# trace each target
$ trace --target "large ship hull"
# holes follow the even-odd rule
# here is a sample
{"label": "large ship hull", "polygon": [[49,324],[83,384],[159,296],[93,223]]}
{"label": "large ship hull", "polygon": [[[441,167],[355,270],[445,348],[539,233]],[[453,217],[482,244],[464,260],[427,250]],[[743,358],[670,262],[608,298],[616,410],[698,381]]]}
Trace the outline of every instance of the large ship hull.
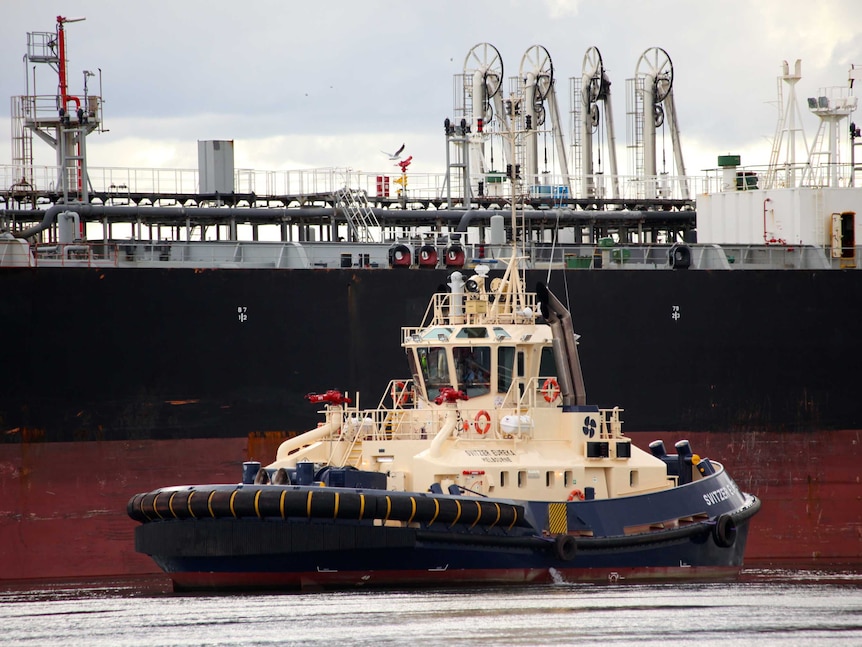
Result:
{"label": "large ship hull", "polygon": [[[0,579],[108,576],[156,571],[151,561],[130,551],[134,524],[123,512],[130,495],[171,482],[238,481],[242,460],[270,460],[280,439],[316,425],[317,413],[302,396],[330,388],[361,392],[365,405],[374,405],[392,375],[407,375],[404,357],[390,346],[404,322],[420,322],[429,295],[445,282],[448,272],[397,270],[218,270],[91,268],[2,268],[1,273],[0,329],[4,334],[4,384],[0,394]],[[763,499],[763,510],[754,520],[746,554],[748,564],[858,564],[862,559],[862,537],[857,472],[862,414],[857,391],[862,342],[851,329],[862,313],[858,271],[641,271],[560,271],[551,275],[550,287],[568,297],[576,331],[582,336],[581,356],[591,402],[624,407],[627,435],[641,446],[659,437],[670,443],[689,436],[697,453],[719,457],[741,487]],[[545,272],[529,272],[528,285],[547,278]]]}

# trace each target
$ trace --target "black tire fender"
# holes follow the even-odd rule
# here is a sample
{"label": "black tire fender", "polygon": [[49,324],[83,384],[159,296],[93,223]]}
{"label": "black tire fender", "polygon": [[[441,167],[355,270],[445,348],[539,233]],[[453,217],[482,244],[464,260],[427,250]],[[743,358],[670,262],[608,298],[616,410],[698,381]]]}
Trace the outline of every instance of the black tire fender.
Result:
{"label": "black tire fender", "polygon": [[555,537],[554,547],[555,553],[558,558],[563,561],[570,561],[574,559],[577,553],[577,544],[575,538],[570,535],[562,534]]}
{"label": "black tire fender", "polygon": [[731,515],[727,514],[721,514],[717,519],[713,531],[713,538],[717,546],[724,548],[729,548],[733,546],[735,542],[737,531],[736,523]]}

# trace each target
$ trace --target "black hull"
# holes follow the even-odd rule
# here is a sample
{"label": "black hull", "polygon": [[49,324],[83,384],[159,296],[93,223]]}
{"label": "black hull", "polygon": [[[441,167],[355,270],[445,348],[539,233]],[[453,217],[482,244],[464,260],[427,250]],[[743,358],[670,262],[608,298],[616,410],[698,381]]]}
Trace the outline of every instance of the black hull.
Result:
{"label": "black hull", "polygon": [[[430,294],[446,282],[448,271],[348,270],[245,270],[5,268],[0,269],[0,330],[4,331],[7,379],[0,393],[0,442],[114,440],[245,437],[259,431],[301,431],[317,425],[317,411],[302,398],[307,392],[334,388],[362,394],[364,406],[374,406],[391,377],[406,377],[406,363],[397,345],[401,326],[420,324]],[[852,322],[862,319],[862,273],[847,271],[604,271],[556,271],[549,284],[571,308],[576,331],[581,335],[581,359],[590,403],[623,406],[628,431],[777,431],[800,432],[857,428],[862,412],[856,392],[858,366],[862,363],[862,338],[853,333]],[[546,279],[546,272],[529,272],[528,285]]]}
{"label": "black hull", "polygon": [[[176,590],[244,590],[274,588],[282,589],[414,586],[447,586],[457,584],[515,584],[538,583],[559,580],[585,582],[617,582],[623,572],[628,581],[664,579],[705,580],[732,578],[738,575],[742,567],[742,551],[738,548],[720,548],[707,536],[694,540],[677,540],[651,546],[579,551],[572,560],[560,559],[550,548],[492,547],[461,544],[455,539],[448,543],[417,540],[414,532],[403,530],[403,536],[389,541],[397,545],[362,549],[342,548],[336,551],[313,550],[287,555],[206,557],[154,556],[155,561],[175,583]],[[747,523],[738,532],[738,541],[744,546],[748,531]],[[250,535],[247,524],[239,532],[246,537]],[[225,530],[234,536],[239,531]]]}
{"label": "black hull", "polygon": [[[129,503],[129,515],[142,523],[135,529],[135,550],[151,556],[180,589],[223,589],[430,585],[541,582],[559,578],[575,581],[614,581],[622,571],[628,579],[710,579],[734,576],[742,567],[749,520],[759,510],[760,502],[739,492],[732,480],[723,472],[712,477],[661,493],[616,499],[568,503],[516,502],[449,496],[293,486],[207,486],[162,490],[135,496]],[[582,531],[553,534],[548,515],[564,506],[569,528],[580,526]],[[361,496],[368,505],[360,509],[345,503]],[[626,534],[632,523],[654,528]],[[708,496],[720,490],[724,497]]]}

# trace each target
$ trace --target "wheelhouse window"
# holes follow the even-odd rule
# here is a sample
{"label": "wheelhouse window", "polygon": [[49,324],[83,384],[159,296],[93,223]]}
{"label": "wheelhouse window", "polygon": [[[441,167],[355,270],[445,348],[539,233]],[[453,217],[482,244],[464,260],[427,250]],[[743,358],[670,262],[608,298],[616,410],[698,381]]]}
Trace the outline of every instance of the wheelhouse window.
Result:
{"label": "wheelhouse window", "polygon": [[437,341],[446,341],[451,335],[453,331],[452,328],[444,327],[436,327],[426,332],[422,339]]}
{"label": "wheelhouse window", "polygon": [[445,347],[432,347],[425,348],[418,348],[417,351],[419,366],[425,385],[428,398],[436,397],[438,390],[442,387],[451,385],[451,381],[449,373],[448,361]]}
{"label": "wheelhouse window", "polygon": [[507,393],[512,383],[515,352],[515,347],[498,346],[497,371],[497,389],[498,393]]}
{"label": "wheelhouse window", "polygon": [[486,327],[464,327],[457,333],[456,337],[460,339],[479,339],[488,338],[488,332]]}
{"label": "wheelhouse window", "polygon": [[474,347],[457,347],[453,349],[453,355],[460,388],[466,392],[468,396],[473,397],[490,392],[491,372],[491,349],[487,346],[476,346]]}
{"label": "wheelhouse window", "polygon": [[543,348],[541,354],[539,375],[542,377],[557,377],[558,375],[556,363],[553,350],[550,346]]}

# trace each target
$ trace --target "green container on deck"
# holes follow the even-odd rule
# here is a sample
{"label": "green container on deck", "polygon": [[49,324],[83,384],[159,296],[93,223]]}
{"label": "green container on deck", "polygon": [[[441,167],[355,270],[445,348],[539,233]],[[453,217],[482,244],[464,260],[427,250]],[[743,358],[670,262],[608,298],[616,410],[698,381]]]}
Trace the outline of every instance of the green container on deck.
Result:
{"label": "green container on deck", "polygon": [[567,254],[565,257],[565,264],[567,269],[589,269],[591,266],[593,258],[591,256],[585,257]]}
{"label": "green container on deck", "polygon": [[598,246],[602,248],[609,248],[614,246],[614,239],[611,237],[606,237],[598,239]]}
{"label": "green container on deck", "polygon": [[621,248],[612,250],[612,258],[614,262],[621,263],[625,263],[629,259],[632,251],[626,248]]}
{"label": "green container on deck", "polygon": [[758,178],[756,172],[750,171],[743,172],[741,171],[736,173],[736,190],[756,190],[758,187]]}

